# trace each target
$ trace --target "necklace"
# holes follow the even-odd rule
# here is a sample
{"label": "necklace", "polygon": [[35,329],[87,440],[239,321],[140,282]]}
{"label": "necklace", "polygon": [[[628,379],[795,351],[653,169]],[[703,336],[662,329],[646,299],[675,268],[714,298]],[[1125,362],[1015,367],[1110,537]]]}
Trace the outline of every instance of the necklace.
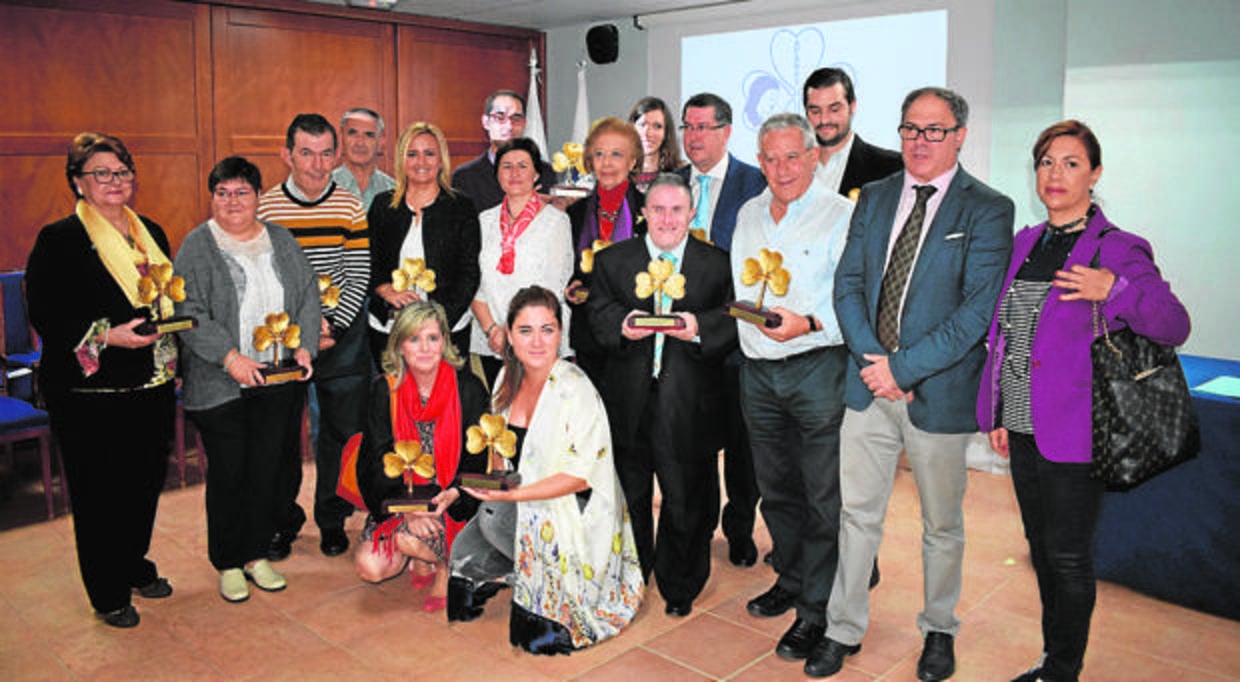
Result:
{"label": "necklace", "polygon": [[1094,213],[1094,208],[1092,204],[1085,214],[1076,219],[1061,225],[1055,225],[1048,220],[1047,225],[1049,231],[1062,234],[1070,233],[1084,229],[1083,223],[1089,219]]}

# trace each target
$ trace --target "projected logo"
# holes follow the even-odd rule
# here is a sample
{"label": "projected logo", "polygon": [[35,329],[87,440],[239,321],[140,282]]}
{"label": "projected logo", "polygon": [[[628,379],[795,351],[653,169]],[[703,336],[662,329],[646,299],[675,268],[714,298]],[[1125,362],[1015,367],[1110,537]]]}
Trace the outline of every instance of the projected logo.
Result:
{"label": "projected logo", "polygon": [[[767,117],[778,112],[802,112],[801,86],[812,71],[822,66],[826,50],[826,40],[822,31],[814,26],[798,30],[780,29],[773,34],[769,43],[770,68],[752,70],[743,77],[741,86],[745,104],[740,116],[742,125],[755,132]],[[828,65],[845,70],[855,79],[853,66],[843,61]]]}

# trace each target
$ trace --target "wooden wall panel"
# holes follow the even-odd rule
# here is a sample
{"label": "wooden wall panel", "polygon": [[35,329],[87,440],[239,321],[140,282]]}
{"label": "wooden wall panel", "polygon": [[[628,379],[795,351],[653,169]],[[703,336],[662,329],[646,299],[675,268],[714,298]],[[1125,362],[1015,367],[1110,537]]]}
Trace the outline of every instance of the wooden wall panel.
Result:
{"label": "wooden wall panel", "polygon": [[265,184],[271,186],[287,177],[287,169],[278,156],[289,124],[298,113],[321,113],[337,128],[341,114],[353,106],[366,106],[391,119],[393,70],[393,28],[387,24],[232,8],[213,8],[215,88],[215,116],[219,159],[231,154],[242,154],[261,167]]}
{"label": "wooden wall panel", "polygon": [[531,46],[542,52],[542,37],[480,35],[444,29],[400,26],[397,35],[397,95],[402,127],[418,120],[427,120],[441,127],[448,138],[454,167],[483,152],[488,144],[480,120],[485,98],[497,89],[511,89],[525,96],[529,87],[528,64]]}
{"label": "wooden wall panel", "polygon": [[[210,139],[209,117],[201,115],[210,102],[200,88],[206,55],[205,32],[200,30],[208,8],[184,3],[134,1],[130,2],[67,2],[51,8],[0,5],[0,40],[10,57],[0,69],[0,89],[8,102],[0,131],[0,196],[6,220],[6,238],[0,242],[0,268],[22,268],[39,227],[71,212],[73,203],[63,175],[65,152],[72,136],[87,129],[120,136],[134,156],[141,188],[132,205],[165,226],[176,242],[206,205],[201,193],[186,193],[182,178],[203,174],[211,165],[204,152]],[[166,167],[168,158],[178,159],[174,168]]]}
{"label": "wooden wall panel", "polygon": [[390,151],[402,125],[425,118],[441,125],[450,137],[454,158],[465,161],[486,146],[479,120],[483,98],[501,86],[527,92],[527,63],[531,46],[544,56],[544,39],[540,32],[285,0],[3,0],[0,4],[0,41],[8,57],[0,62],[0,91],[5,99],[0,125],[0,210],[4,218],[0,243],[0,269],[23,268],[39,227],[70,213],[74,204],[63,175],[65,150],[72,136],[86,129],[110,133],[126,141],[139,171],[133,207],[163,225],[176,249],[184,235],[209,215],[206,175],[217,160],[236,152],[259,164],[269,187],[288,175],[278,156],[288,123],[297,112],[319,111],[335,125],[345,109],[363,105],[379,111],[387,121],[386,146]]}

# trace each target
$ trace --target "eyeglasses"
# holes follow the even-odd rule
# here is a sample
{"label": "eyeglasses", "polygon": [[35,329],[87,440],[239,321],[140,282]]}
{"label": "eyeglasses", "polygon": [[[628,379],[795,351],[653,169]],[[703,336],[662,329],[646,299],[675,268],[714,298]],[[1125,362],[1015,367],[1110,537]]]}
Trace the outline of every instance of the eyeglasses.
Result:
{"label": "eyeglasses", "polygon": [[715,124],[716,125],[704,124],[699,124],[695,125],[683,124],[679,126],[679,130],[685,133],[690,132],[703,133],[714,130],[718,130],[729,125],[725,123]]}
{"label": "eyeglasses", "polygon": [[134,171],[127,169],[123,169],[119,171],[113,171],[109,169],[98,169],[91,171],[85,171],[78,174],[78,177],[93,176],[96,181],[101,184],[108,184],[112,182],[115,177],[123,183],[127,183],[133,181],[135,175]]}
{"label": "eyeglasses", "polygon": [[230,191],[225,189],[219,188],[212,193],[216,200],[227,201],[233,199],[244,200],[253,195],[254,193],[250,188],[242,188]]}
{"label": "eyeglasses", "polygon": [[523,123],[527,118],[522,114],[507,114],[503,112],[488,113],[488,118],[497,123],[502,124],[506,122],[510,122],[515,125]]}
{"label": "eyeglasses", "polygon": [[916,140],[919,136],[923,136],[927,142],[935,143],[944,141],[948,133],[959,130],[962,127],[958,125],[951,128],[944,128],[936,126],[932,126],[925,128],[920,128],[907,122],[897,127],[897,132],[902,139],[910,141]]}

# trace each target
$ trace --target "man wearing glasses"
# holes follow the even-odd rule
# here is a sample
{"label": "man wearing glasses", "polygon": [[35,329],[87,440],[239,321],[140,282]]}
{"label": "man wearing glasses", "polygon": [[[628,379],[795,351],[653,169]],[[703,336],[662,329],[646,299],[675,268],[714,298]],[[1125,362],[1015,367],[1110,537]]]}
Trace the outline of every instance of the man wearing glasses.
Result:
{"label": "man wearing glasses", "polygon": [[[481,121],[483,129],[488,133],[489,148],[476,158],[456,168],[452,174],[452,186],[470,197],[479,213],[500,204],[504,195],[497,179],[494,163],[495,152],[501,144],[511,139],[522,137],[526,124],[524,99],[512,90],[498,90],[490,95],[486,100]],[[556,179],[554,171],[545,162],[539,170],[538,189],[541,195],[549,192]]]}
{"label": "man wearing glasses", "polygon": [[[695,214],[690,226],[693,235],[705,240],[726,251],[730,250],[737,214],[741,206],[766,189],[766,180],[759,169],[738,160],[726,150],[731,131],[732,112],[730,104],[713,93],[699,93],[686,100],[682,112],[682,141],[690,164],[676,171],[689,182]],[[733,352],[724,364],[724,392],[722,437],[714,446],[725,450],[725,487],[728,501],[722,513],[722,529],[729,544],[729,559],[732,564],[741,567],[753,566],[758,552],[752,538],[756,507],[759,499],[748,435],[741,415],[739,399],[739,352]]]}
{"label": "man wearing glasses", "polygon": [[838,565],[827,610],[828,633],[811,652],[804,671],[813,678],[831,676],[841,669],[846,656],[859,652],[869,619],[868,580],[881,538],[883,522],[901,449],[906,453],[922,503],[924,603],[916,622],[926,642],[916,669],[920,680],[946,680],[955,672],[954,639],[961,623],[953,612],[960,597],[964,540],[962,503],[967,481],[964,448],[975,430],[975,398],[985,357],[984,339],[1010,257],[1014,202],[969,175],[958,164],[958,153],[966,138],[968,107],[962,96],[944,88],[928,87],[912,91],[903,101],[900,131],[904,172],[864,186],[853,214],[848,241],[835,276],[834,306],[853,364],[847,373],[841,441],[841,510]]}

